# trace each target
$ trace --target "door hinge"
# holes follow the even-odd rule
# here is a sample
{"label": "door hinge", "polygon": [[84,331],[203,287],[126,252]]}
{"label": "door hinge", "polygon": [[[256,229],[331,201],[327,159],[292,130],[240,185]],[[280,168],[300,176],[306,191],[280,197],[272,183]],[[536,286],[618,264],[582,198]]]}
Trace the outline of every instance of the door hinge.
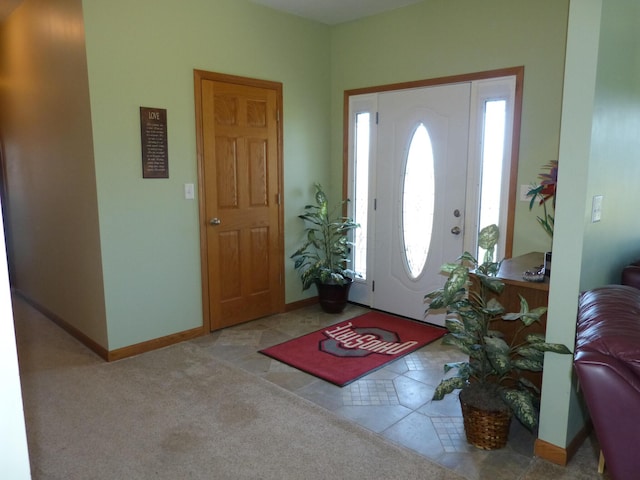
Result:
{"label": "door hinge", "polygon": [[375,292],[375,281],[372,281],[372,292]]}
{"label": "door hinge", "polygon": [[279,110],[276,110],[276,120],[279,124],[280,120],[280,114]]}
{"label": "door hinge", "polygon": [[373,209],[374,211],[377,210],[377,198],[374,198],[373,201]]}
{"label": "door hinge", "polygon": [[376,112],[376,126],[379,122],[379,112]]}
{"label": "door hinge", "polygon": [[276,194],[276,199],[277,205],[281,205],[281,194],[279,193]]}

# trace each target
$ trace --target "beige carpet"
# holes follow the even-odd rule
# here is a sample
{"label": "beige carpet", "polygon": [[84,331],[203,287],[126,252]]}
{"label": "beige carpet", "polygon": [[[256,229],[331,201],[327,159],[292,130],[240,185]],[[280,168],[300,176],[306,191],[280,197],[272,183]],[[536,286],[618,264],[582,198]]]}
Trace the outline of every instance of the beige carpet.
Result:
{"label": "beige carpet", "polygon": [[33,479],[306,479],[461,479],[457,475],[344,420],[317,406],[257,377],[213,358],[197,342],[188,342],[111,364],[103,362],[56,326],[16,300],[14,306]]}

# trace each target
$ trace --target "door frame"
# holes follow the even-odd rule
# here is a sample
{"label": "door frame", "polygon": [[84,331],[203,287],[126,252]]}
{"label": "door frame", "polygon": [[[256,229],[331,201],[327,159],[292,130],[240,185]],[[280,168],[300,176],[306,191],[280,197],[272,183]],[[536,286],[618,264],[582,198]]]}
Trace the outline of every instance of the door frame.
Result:
{"label": "door frame", "polygon": [[199,219],[201,272],[203,323],[210,333],[212,327],[210,308],[208,265],[207,230],[208,222],[206,215],[205,181],[204,174],[204,138],[202,113],[202,81],[207,80],[273,90],[276,92],[277,134],[277,175],[278,191],[277,195],[278,215],[278,259],[280,281],[276,292],[277,300],[277,313],[283,313],[285,308],[284,269],[284,198],[283,193],[283,87],[282,83],[233,75],[194,69],[194,82],[196,133]]}
{"label": "door frame", "polygon": [[504,231],[505,239],[505,258],[511,258],[513,253],[513,240],[516,204],[517,198],[517,172],[519,153],[524,74],[524,66],[520,66],[493,70],[421,80],[354,89],[345,91],[343,101],[343,198],[348,197],[349,177],[349,131],[350,125],[349,108],[351,96],[433,86],[511,76],[516,78],[514,104],[513,133],[511,150],[507,221]]}

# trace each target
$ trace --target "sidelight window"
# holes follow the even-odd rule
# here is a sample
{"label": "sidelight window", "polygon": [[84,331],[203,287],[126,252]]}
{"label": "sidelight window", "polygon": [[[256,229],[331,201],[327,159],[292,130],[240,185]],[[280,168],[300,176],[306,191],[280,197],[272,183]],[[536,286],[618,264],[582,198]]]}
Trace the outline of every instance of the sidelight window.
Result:
{"label": "sidelight window", "polygon": [[[500,213],[503,178],[503,168],[505,140],[506,106],[507,102],[503,99],[489,100],[484,102],[481,162],[481,179],[479,221],[479,230],[489,225],[494,224],[501,225]],[[483,258],[484,250],[478,247],[477,258]]]}
{"label": "sidelight window", "polygon": [[355,128],[354,161],[355,179],[353,204],[354,220],[361,226],[354,231],[353,269],[356,273],[359,279],[366,279],[367,261],[367,245],[369,192],[370,134],[371,113],[365,112],[356,114]]}

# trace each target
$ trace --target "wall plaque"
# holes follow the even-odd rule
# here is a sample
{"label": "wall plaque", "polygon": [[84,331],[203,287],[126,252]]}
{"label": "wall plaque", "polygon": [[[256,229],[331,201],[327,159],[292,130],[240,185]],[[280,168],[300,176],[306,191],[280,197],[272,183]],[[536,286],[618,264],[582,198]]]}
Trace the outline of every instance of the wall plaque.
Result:
{"label": "wall plaque", "polygon": [[168,161],[167,126],[167,118],[166,109],[142,107],[140,107],[141,140],[142,148],[142,158],[143,178],[169,178]]}

